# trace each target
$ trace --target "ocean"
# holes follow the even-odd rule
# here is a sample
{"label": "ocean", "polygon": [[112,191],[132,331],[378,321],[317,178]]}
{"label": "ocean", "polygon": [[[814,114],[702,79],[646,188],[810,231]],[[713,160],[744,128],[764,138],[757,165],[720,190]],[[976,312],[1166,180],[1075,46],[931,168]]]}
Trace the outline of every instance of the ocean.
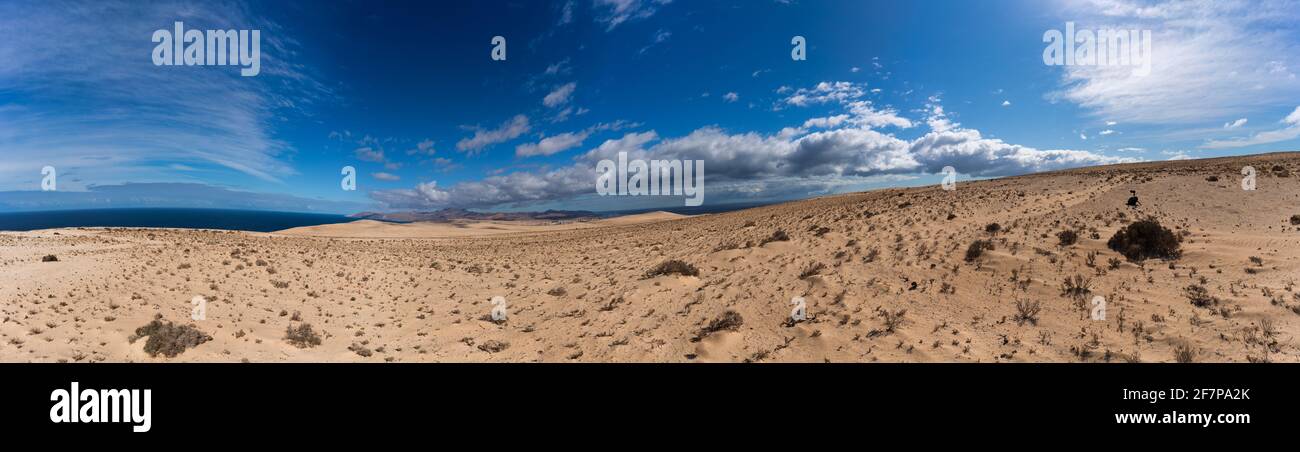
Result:
{"label": "ocean", "polygon": [[0,231],[24,231],[55,228],[88,227],[150,227],[237,230],[263,232],[271,232],[295,227],[349,222],[355,220],[342,215],[307,213],[217,209],[178,208],[122,208],[116,209],[67,210],[0,213]]}

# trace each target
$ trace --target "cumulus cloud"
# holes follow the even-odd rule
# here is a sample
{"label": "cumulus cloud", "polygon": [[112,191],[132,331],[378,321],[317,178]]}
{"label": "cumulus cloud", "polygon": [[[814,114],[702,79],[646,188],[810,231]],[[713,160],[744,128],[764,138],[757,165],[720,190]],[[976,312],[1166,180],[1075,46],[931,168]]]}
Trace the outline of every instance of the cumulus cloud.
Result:
{"label": "cumulus cloud", "polygon": [[521,114],[513,117],[494,129],[486,129],[476,128],[473,136],[461,139],[456,146],[458,151],[470,153],[476,153],[490,146],[515,139],[532,129],[527,116]]}
{"label": "cumulus cloud", "polygon": [[724,94],[723,98],[726,102],[730,103],[738,101],[739,97],[738,93],[733,92],[729,92]]}
{"label": "cumulus cloud", "polygon": [[385,181],[398,181],[401,179],[400,176],[385,172],[376,172],[371,174],[372,177],[378,180]]}
{"label": "cumulus cloud", "polygon": [[[911,127],[914,123],[891,110],[877,110],[866,102],[844,101],[846,113],[803,121],[802,127],[788,127],[774,133],[743,132],[734,133],[717,126],[705,126],[679,137],[663,138],[656,131],[630,132],[606,141],[576,158],[574,165],[541,172],[524,171],[456,184],[444,190],[424,183],[414,189],[373,192],[371,197],[393,208],[419,208],[446,207],[481,208],[567,199],[594,192],[595,164],[601,160],[616,160],[620,152],[632,159],[704,160],[709,189],[738,194],[748,191],[754,196],[790,189],[792,181],[802,181],[803,196],[817,192],[816,188],[858,183],[866,178],[899,177],[938,173],[946,166],[954,166],[960,173],[981,176],[1003,176],[1084,166],[1137,161],[1126,157],[1112,157],[1081,150],[1042,150],[984,137],[980,132],[949,121],[936,96],[924,111],[930,131],[910,141],[878,129],[886,127]],[[516,150],[520,153],[541,152],[542,142]],[[577,137],[568,137],[557,144],[569,145]]]}
{"label": "cumulus cloud", "polygon": [[[784,99],[784,103],[795,106],[804,107],[816,104],[824,104],[833,102],[840,103],[865,96],[865,90],[861,85],[849,82],[839,81],[841,82],[822,82],[811,88],[801,88],[796,90]],[[777,90],[781,94],[783,89],[789,91],[785,86]]]}

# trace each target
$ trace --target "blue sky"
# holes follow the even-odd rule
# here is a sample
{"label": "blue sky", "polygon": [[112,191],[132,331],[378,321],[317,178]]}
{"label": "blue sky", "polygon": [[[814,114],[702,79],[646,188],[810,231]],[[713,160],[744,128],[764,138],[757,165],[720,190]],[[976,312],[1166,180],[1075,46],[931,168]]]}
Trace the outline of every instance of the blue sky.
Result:
{"label": "blue sky", "polygon": [[[9,1],[0,8],[0,210],[127,206],[198,206],[337,212],[455,207],[489,210],[587,209],[610,210],[682,206],[681,197],[597,197],[594,189],[596,161],[623,151],[634,157],[704,159],[706,205],[780,200],[888,186],[939,183],[939,169],[951,165],[964,177],[994,177],[1086,165],[1296,150],[1300,145],[1300,82],[1296,76],[1300,5],[1290,1],[1034,1],[960,2],[591,0],[491,2],[322,1],[307,2],[83,2]],[[261,74],[244,78],[231,66],[154,66],[152,33],[179,21],[197,29],[258,29],[261,34]],[[1151,30],[1151,74],[1135,76],[1128,67],[1044,65],[1044,32],[1064,29],[1068,20],[1081,29]],[[358,170],[357,191],[342,191],[340,168],[351,165]],[[42,167],[57,168],[58,192],[41,192]],[[791,60],[791,37],[807,38],[807,60]],[[492,38],[506,37],[507,60],[491,60]]]}

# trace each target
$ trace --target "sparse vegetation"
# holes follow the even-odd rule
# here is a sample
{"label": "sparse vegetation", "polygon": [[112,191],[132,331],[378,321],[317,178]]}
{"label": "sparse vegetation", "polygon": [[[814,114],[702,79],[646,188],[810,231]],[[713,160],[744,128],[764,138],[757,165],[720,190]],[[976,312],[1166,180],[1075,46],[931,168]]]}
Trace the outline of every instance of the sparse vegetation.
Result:
{"label": "sparse vegetation", "polygon": [[319,345],[323,342],[321,338],[313,329],[311,324],[307,323],[301,323],[296,327],[292,326],[286,327],[286,333],[285,340],[291,344],[298,348],[307,348]]}
{"label": "sparse vegetation", "polygon": [[50,254],[52,255],[46,255],[42,258],[42,262],[56,262],[59,260],[57,256]]}
{"label": "sparse vegetation", "polygon": [[1077,274],[1072,277],[1065,278],[1061,287],[1062,295],[1076,300],[1085,298],[1092,293],[1091,287],[1092,283],[1092,279],[1079,274]]}
{"label": "sparse vegetation", "polygon": [[876,316],[881,319],[885,327],[884,331],[887,333],[894,333],[905,321],[907,310],[905,309],[901,309],[893,311],[878,307],[876,311]]}
{"label": "sparse vegetation", "polygon": [[782,241],[789,241],[790,239],[787,233],[783,230],[777,230],[770,236],[761,240],[759,244],[760,246],[764,245],[768,243]]}
{"label": "sparse vegetation", "polygon": [[644,278],[647,279],[663,275],[678,274],[685,276],[699,276],[699,271],[695,266],[680,260],[669,260],[660,264],[646,273]]}
{"label": "sparse vegetation", "polygon": [[1059,246],[1064,247],[1072,246],[1078,242],[1078,234],[1073,230],[1063,230],[1057,234]]}
{"label": "sparse vegetation", "polygon": [[1209,308],[1218,305],[1220,300],[1216,297],[1210,295],[1207,289],[1201,285],[1194,284],[1184,287],[1184,294],[1193,305],[1198,307]]}
{"label": "sparse vegetation", "polygon": [[477,348],[482,351],[490,353],[497,353],[505,350],[511,345],[507,342],[496,340],[488,340],[483,343],[478,345]]}
{"label": "sparse vegetation", "polygon": [[698,341],[711,334],[720,331],[736,331],[744,323],[743,318],[740,314],[732,310],[727,310],[720,316],[701,329],[692,341]]}
{"label": "sparse vegetation", "polygon": [[1154,218],[1131,223],[1125,227],[1118,230],[1109,240],[1107,244],[1110,249],[1120,253],[1130,260],[1136,262],[1151,258],[1174,259],[1181,257],[1180,238],[1168,229],[1162,226]]}
{"label": "sparse vegetation", "polygon": [[1175,346],[1174,350],[1173,350],[1175,361],[1179,363],[1193,363],[1196,357],[1199,353],[1197,349],[1188,343],[1182,343]]}
{"label": "sparse vegetation", "polygon": [[1017,313],[1014,318],[1018,325],[1022,325],[1026,322],[1036,326],[1038,321],[1038,316],[1041,310],[1041,302],[1037,301],[1017,300],[1016,305]]}
{"label": "sparse vegetation", "polygon": [[1000,224],[995,222],[996,223],[990,223],[985,226],[985,232],[991,234],[995,234],[999,232],[1002,228]]}
{"label": "sparse vegetation", "polygon": [[992,241],[988,240],[976,240],[968,246],[965,255],[965,261],[970,262],[978,260],[983,254],[986,251],[995,249]]}
{"label": "sparse vegetation", "polygon": [[177,356],[189,348],[195,347],[213,339],[208,335],[191,325],[177,325],[169,321],[164,321],[160,318],[156,318],[148,324],[136,329],[134,335],[129,338],[129,342],[134,342],[140,338],[148,336],[143,350],[151,356],[163,355],[169,358]]}
{"label": "sparse vegetation", "polygon": [[806,279],[813,276],[819,275],[826,267],[826,265],[821,263],[815,263],[807,265],[801,272],[799,276],[800,279]]}

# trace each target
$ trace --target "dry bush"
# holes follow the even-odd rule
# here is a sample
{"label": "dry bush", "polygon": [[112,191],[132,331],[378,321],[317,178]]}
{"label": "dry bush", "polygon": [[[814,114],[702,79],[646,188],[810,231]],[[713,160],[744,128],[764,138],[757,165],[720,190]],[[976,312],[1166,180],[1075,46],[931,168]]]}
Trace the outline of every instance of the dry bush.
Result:
{"label": "dry bush", "polygon": [[298,348],[306,348],[320,345],[322,341],[321,337],[315,332],[309,323],[302,323],[297,327],[290,326],[286,328],[286,334],[285,339],[292,345]]}
{"label": "dry bush", "polygon": [[1175,361],[1179,363],[1190,363],[1194,362],[1196,357],[1198,354],[1198,349],[1187,343],[1182,343],[1174,347],[1173,351],[1174,355]]}
{"label": "dry bush", "polygon": [[1131,223],[1124,228],[1119,229],[1108,241],[1107,246],[1111,249],[1123,255],[1131,261],[1139,261],[1151,258],[1175,259],[1181,256],[1180,239],[1171,231],[1152,219]]}
{"label": "dry bush", "polygon": [[658,276],[672,274],[678,274],[686,276],[699,276],[699,271],[695,266],[680,260],[669,260],[660,264],[654,268],[646,272],[644,279],[648,279]]}
{"label": "dry bush", "polygon": [[1059,243],[1058,244],[1062,247],[1067,247],[1076,244],[1078,241],[1078,235],[1075,231],[1071,230],[1065,230],[1058,233],[1057,235]]}
{"label": "dry bush", "polygon": [[1092,293],[1091,292],[1092,279],[1079,274],[1077,274],[1072,277],[1065,278],[1062,285],[1062,296],[1067,296],[1074,299],[1081,299]]}
{"label": "dry bush", "polygon": [[780,241],[789,241],[790,239],[787,233],[783,230],[777,230],[770,236],[760,241],[759,246],[764,245],[768,243]]}
{"label": "dry bush", "polygon": [[1207,289],[1203,286],[1194,284],[1184,287],[1184,294],[1194,306],[1207,308],[1212,307],[1218,304],[1220,300],[1216,297],[1210,295]]}
{"label": "dry bush", "polygon": [[1038,316],[1041,310],[1041,303],[1035,299],[1035,301],[1017,300],[1016,305],[1017,313],[1014,318],[1018,325],[1022,325],[1025,323],[1029,323],[1036,326],[1038,321]]}
{"label": "dry bush", "polygon": [[727,310],[720,316],[701,329],[692,341],[696,342],[709,335],[715,332],[722,331],[735,331],[744,323],[743,318],[740,314],[732,310]]}
{"label": "dry bush", "polygon": [[197,346],[212,339],[212,337],[200,331],[192,325],[176,325],[172,322],[156,319],[148,324],[136,329],[135,334],[129,338],[130,343],[144,336],[148,337],[143,350],[151,356],[163,355],[170,358],[178,355],[187,349]]}
{"label": "dry bush", "polygon": [[822,263],[813,263],[804,268],[804,269],[799,276],[800,279],[806,279],[813,276],[819,275],[826,267],[826,265]]}
{"label": "dry bush", "polygon": [[972,262],[980,258],[986,250],[993,250],[994,246],[993,242],[988,240],[976,240],[968,246],[965,256],[965,260],[968,262]]}

